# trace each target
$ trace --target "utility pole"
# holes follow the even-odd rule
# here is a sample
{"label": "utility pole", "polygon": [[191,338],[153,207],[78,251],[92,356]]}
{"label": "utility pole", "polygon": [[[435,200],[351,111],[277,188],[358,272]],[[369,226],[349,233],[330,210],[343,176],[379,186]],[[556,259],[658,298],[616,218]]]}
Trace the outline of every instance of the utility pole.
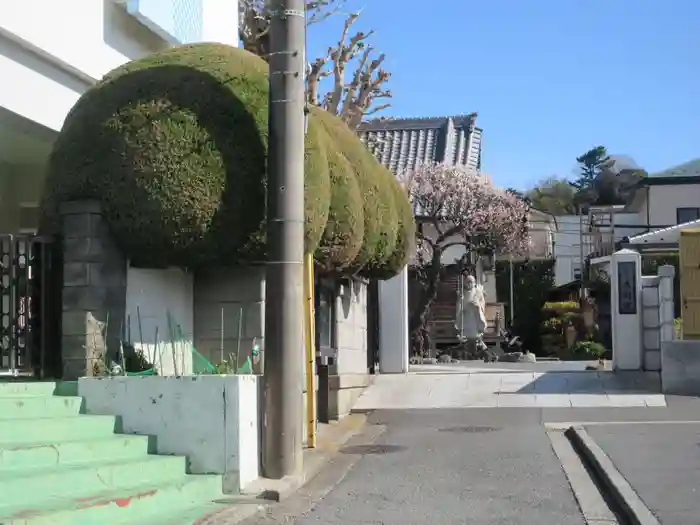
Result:
{"label": "utility pole", "polygon": [[270,86],[268,131],[267,236],[268,263],[266,268],[265,317],[264,408],[262,466],[265,477],[276,479],[294,474],[301,469],[303,412],[302,405],[302,377],[304,368],[303,301],[304,216],[305,54],[305,0],[267,0],[271,17],[269,69]]}

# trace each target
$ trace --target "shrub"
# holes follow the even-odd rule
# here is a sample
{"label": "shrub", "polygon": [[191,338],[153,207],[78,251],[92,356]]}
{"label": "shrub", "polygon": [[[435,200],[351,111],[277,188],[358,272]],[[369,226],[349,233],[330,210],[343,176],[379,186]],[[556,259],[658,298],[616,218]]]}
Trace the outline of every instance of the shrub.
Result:
{"label": "shrub", "polygon": [[392,254],[382,264],[369,265],[362,273],[367,277],[381,279],[389,278],[397,274],[409,263],[415,248],[416,230],[415,218],[412,207],[409,201],[406,197],[406,192],[397,182],[393,186],[395,194],[395,203],[398,216],[398,225],[396,246]]}
{"label": "shrub", "polygon": [[351,265],[361,250],[364,238],[364,214],[362,194],[355,173],[347,159],[340,153],[328,146],[327,153],[327,158],[331,184],[331,193],[329,215],[319,246],[315,254],[315,259],[320,269],[325,272],[334,272],[341,271]]}
{"label": "shrub", "polygon": [[363,199],[364,223],[364,242],[352,266],[355,271],[379,267],[387,262],[395,250],[399,226],[398,214],[395,202],[396,196],[393,188],[397,183],[393,174],[379,164],[354,133],[338,118],[323,110],[317,110],[312,114],[322,125],[342,155],[354,169]]}
{"label": "shrub", "polygon": [[[116,240],[130,259],[147,263],[189,265],[215,262],[230,263],[242,260],[261,260],[264,256],[264,238],[268,96],[267,65],[262,59],[242,50],[216,44],[198,44],[173,48],[129,63],[109,73],[99,84],[85,93],[70,112],[50,158],[43,205],[44,225],[55,225],[59,202],[86,198],[99,200]],[[321,130],[311,123],[306,152],[306,191],[313,196],[306,205],[306,238],[309,249],[315,249],[326,222],[330,197],[330,183],[319,140]]]}
{"label": "shrub", "polygon": [[[100,202],[113,235],[128,258],[144,266],[234,264],[266,260],[265,235],[268,98],[268,66],[263,60],[243,50],[217,44],[195,44],[173,48],[127,64],[108,74],[99,84],[84,94],[69,114],[50,158],[42,208],[42,231],[57,230],[59,204],[71,200],[94,199]],[[396,206],[409,206],[406,195],[397,193],[394,176],[376,161],[353,132],[339,118],[319,109],[311,110],[305,148],[305,250],[314,252],[323,268],[348,272],[385,266],[390,260],[404,260],[405,242],[397,242],[402,224]],[[405,232],[412,231],[412,219]]]}
{"label": "shrub", "polygon": [[579,303],[575,301],[558,301],[556,302],[545,302],[543,306],[543,310],[550,310],[559,313],[575,311],[579,311],[580,307]]}
{"label": "shrub", "polygon": [[601,343],[593,341],[577,341],[570,350],[570,358],[578,360],[592,360],[601,359],[605,352],[605,348]]}

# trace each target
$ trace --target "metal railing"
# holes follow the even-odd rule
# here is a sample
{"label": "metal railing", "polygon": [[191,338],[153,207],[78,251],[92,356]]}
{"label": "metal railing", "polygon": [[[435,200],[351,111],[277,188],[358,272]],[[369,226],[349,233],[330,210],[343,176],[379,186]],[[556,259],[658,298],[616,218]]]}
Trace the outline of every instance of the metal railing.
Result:
{"label": "metal railing", "polygon": [[61,282],[60,257],[54,239],[30,234],[0,234],[0,374],[13,376],[30,375],[45,377],[57,373],[60,366],[60,288]]}

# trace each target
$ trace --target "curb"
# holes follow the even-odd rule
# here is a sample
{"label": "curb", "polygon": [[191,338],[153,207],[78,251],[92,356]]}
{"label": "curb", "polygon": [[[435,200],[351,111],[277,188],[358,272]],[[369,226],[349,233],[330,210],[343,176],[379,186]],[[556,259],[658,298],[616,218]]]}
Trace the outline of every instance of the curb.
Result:
{"label": "curb", "polygon": [[342,447],[354,437],[363,432],[367,422],[367,416],[360,414],[350,414],[341,420],[328,426],[326,436],[319,434],[317,441],[317,447],[313,449],[305,449],[303,456],[303,466],[301,472],[276,480],[265,478],[259,478],[247,486],[242,492],[240,497],[248,499],[252,498],[272,502],[280,502],[296,492],[300,488],[316,476],[338,451]]}
{"label": "curb", "polygon": [[571,426],[566,430],[565,434],[581,457],[591,468],[600,481],[602,490],[608,494],[624,519],[631,525],[662,525],[644,503],[624,477],[614,465],[612,461],[601,448],[590,436],[582,426]]}

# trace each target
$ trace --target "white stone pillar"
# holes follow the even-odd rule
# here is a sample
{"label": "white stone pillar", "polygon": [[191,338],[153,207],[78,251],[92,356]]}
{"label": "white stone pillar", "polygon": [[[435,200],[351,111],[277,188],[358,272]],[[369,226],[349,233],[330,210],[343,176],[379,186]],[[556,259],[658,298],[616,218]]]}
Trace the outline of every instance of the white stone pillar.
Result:
{"label": "white stone pillar", "polygon": [[613,344],[613,369],[618,370],[641,370],[643,366],[642,313],[641,266],[641,254],[632,250],[624,249],[614,253],[611,257],[611,273],[610,277],[611,287],[612,336]]}
{"label": "white stone pillar", "polygon": [[408,267],[405,267],[399,274],[391,279],[379,283],[379,367],[380,373],[389,374],[407,373],[409,368],[408,299]]}
{"label": "white stone pillar", "polygon": [[660,330],[660,339],[661,343],[675,339],[674,312],[674,287],[675,267],[671,265],[664,265],[658,268],[658,274],[660,278],[659,287],[659,308]]}

